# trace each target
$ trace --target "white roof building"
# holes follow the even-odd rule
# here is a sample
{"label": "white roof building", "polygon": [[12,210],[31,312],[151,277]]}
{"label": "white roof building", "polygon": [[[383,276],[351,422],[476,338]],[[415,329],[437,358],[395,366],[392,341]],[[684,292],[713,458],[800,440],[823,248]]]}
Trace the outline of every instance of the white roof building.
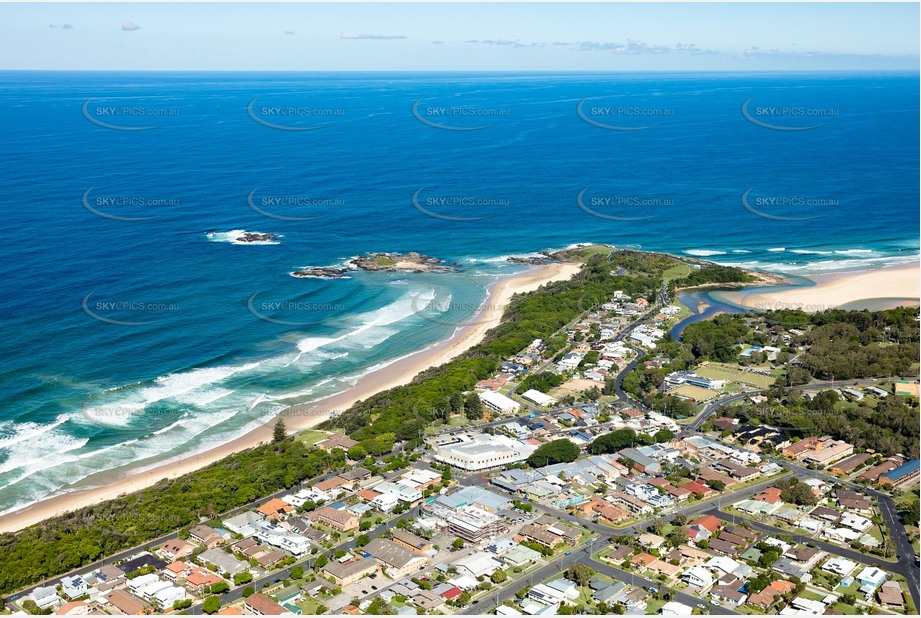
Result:
{"label": "white roof building", "polygon": [[484,405],[493,410],[502,414],[512,414],[518,412],[521,407],[519,403],[504,395],[491,391],[485,391],[477,394]]}
{"label": "white roof building", "polygon": [[462,434],[438,441],[434,443],[435,459],[441,462],[469,471],[476,471],[524,461],[536,450],[535,446],[500,435],[472,434]]}
{"label": "white roof building", "polygon": [[660,615],[673,616],[689,616],[693,614],[693,608],[692,607],[676,601],[669,601],[660,608]]}
{"label": "white roof building", "polygon": [[539,406],[548,406],[556,403],[557,401],[555,398],[535,389],[530,389],[521,395],[523,399]]}
{"label": "white roof building", "polygon": [[834,557],[825,562],[825,564],[821,567],[825,570],[842,576],[843,577],[849,575],[855,569],[857,565],[855,562],[839,557]]}
{"label": "white roof building", "polygon": [[391,493],[382,493],[370,501],[370,505],[382,512],[388,512],[395,508],[399,501],[398,497]]}
{"label": "white roof building", "polygon": [[489,576],[498,569],[502,567],[502,563],[491,554],[484,552],[478,552],[457,561],[453,563],[459,573],[468,574],[473,577]]}

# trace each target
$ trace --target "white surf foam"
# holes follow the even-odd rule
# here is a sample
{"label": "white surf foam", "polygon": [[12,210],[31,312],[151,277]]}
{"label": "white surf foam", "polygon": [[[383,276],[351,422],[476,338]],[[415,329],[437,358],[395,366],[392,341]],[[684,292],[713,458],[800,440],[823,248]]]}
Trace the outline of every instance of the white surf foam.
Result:
{"label": "white surf foam", "polygon": [[698,257],[705,257],[722,255],[726,255],[725,251],[718,250],[700,249],[693,249],[689,250],[684,250],[685,254]]}
{"label": "white surf foam", "polygon": [[277,245],[281,243],[276,239],[265,241],[244,242],[238,240],[243,234],[250,233],[258,234],[263,232],[251,232],[241,229],[237,229],[224,232],[209,232],[205,234],[210,242],[220,242],[238,245]]}

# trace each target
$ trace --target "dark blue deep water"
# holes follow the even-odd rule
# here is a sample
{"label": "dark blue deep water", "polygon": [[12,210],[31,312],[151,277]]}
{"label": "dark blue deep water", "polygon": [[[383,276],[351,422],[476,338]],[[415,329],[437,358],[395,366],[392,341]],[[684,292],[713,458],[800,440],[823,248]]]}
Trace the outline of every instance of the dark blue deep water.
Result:
{"label": "dark blue deep water", "polygon": [[[0,73],[2,205],[6,223],[0,248],[2,369],[0,381],[0,512],[73,487],[95,472],[152,464],[238,436],[286,405],[337,392],[371,369],[442,339],[471,314],[496,276],[522,270],[502,258],[589,241],[674,252],[793,274],[874,268],[915,259],[918,252],[918,74],[452,74],[16,73]],[[363,252],[415,250],[458,264],[451,274],[355,274],[348,280],[295,279],[288,274],[300,266],[334,265]],[[244,246],[230,242],[244,231],[281,234],[276,244]]]}

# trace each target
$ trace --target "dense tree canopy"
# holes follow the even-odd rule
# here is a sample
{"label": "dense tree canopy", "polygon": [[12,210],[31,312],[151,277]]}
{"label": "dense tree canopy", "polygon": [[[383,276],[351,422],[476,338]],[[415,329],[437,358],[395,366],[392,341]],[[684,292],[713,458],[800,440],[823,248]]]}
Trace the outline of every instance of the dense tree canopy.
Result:
{"label": "dense tree canopy", "polygon": [[559,463],[576,461],[580,453],[579,447],[567,439],[561,438],[542,445],[533,453],[529,457],[527,461],[533,467],[540,467]]}

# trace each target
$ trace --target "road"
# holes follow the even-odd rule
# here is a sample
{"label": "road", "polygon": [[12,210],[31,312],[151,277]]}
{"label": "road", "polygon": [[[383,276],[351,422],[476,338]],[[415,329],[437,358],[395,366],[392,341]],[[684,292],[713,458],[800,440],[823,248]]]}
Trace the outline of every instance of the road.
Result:
{"label": "road", "polygon": [[[886,569],[901,575],[906,579],[915,607],[921,606],[921,592],[918,585],[921,580],[921,570],[915,560],[915,552],[908,534],[898,515],[896,504],[892,496],[874,489],[814,470],[809,469],[787,460],[775,457],[774,461],[790,470],[799,478],[818,478],[834,484],[844,486],[877,499],[880,513],[884,520],[890,537],[895,545],[897,559],[896,563],[880,560],[875,561]],[[686,428],[686,432],[696,433],[704,422],[722,408],[751,395],[752,391],[722,398],[705,407],[701,414]],[[873,385],[876,381],[872,379],[857,379],[844,382],[826,381],[791,387],[800,390],[811,390],[833,388],[844,386],[862,386]],[[857,562],[872,564],[867,556],[826,543],[830,547],[829,552],[848,557],[847,553],[857,554],[861,559],[849,558]],[[821,542],[804,536],[819,547]]]}

